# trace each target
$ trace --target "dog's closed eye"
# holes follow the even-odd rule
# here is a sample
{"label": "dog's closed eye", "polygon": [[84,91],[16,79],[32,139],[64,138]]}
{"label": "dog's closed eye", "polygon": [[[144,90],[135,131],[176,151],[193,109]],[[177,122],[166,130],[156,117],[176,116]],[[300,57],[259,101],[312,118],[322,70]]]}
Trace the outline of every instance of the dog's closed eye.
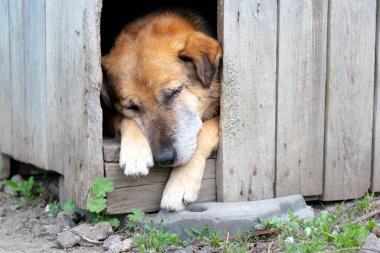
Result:
{"label": "dog's closed eye", "polygon": [[178,96],[186,87],[186,86],[187,85],[183,84],[178,87],[174,89],[167,89],[163,91],[164,97],[164,102],[167,103],[171,102],[174,98]]}

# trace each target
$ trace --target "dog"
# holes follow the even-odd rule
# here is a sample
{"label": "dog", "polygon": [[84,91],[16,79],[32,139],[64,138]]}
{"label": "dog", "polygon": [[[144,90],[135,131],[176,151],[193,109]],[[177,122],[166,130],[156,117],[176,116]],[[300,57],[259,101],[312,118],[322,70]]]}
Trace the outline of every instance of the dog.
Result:
{"label": "dog", "polygon": [[116,109],[118,114],[106,119],[107,123],[111,123],[115,132],[119,132],[121,137],[120,164],[126,176],[146,176],[154,163],[164,166],[174,167],[164,190],[161,201],[161,208],[168,211],[179,211],[184,209],[187,203],[196,201],[200,187],[206,160],[219,144],[219,102],[220,84],[219,75],[222,56],[222,49],[217,40],[210,35],[201,17],[191,13],[186,13],[176,10],[170,10],[149,14],[126,25],[116,39],[109,53],[102,57],[102,67],[108,79],[101,93],[106,104]]}

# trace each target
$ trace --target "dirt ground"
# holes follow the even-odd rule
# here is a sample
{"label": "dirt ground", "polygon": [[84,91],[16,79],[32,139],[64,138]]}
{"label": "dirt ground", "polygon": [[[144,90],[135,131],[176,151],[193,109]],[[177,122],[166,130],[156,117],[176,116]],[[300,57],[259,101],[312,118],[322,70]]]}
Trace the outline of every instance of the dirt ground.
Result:
{"label": "dirt ground", "polygon": [[56,219],[50,216],[44,211],[43,204],[45,203],[35,203],[34,206],[27,206],[20,209],[19,205],[22,201],[19,197],[17,199],[6,197],[3,191],[0,191],[0,253],[23,253],[36,253],[45,252],[43,253],[68,252],[84,253],[95,252],[103,252],[102,247],[82,247],[78,246],[69,250],[64,250],[60,248],[56,240],[56,236],[53,231],[46,232],[45,228],[52,224],[56,224]]}

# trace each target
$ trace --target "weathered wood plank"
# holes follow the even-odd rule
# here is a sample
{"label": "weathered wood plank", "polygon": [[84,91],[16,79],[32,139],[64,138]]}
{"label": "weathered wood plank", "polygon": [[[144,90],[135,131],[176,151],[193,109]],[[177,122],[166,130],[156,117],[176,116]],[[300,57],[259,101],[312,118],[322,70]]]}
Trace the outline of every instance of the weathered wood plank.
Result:
{"label": "weathered wood plank", "polygon": [[[131,208],[139,208],[146,212],[152,212],[160,210],[160,204],[162,193],[165,187],[165,183],[161,183],[159,184],[155,184],[145,185],[115,189],[112,193],[108,194],[107,199],[107,213],[112,214],[120,214],[132,211]],[[216,196],[215,179],[203,179],[198,200],[198,202],[212,201],[216,201]]]}
{"label": "weathered wood plank", "polygon": [[1,119],[0,128],[0,153],[5,153],[10,154],[13,152],[12,129],[12,89],[11,82],[10,57],[10,53],[9,22],[9,5],[8,0],[0,0],[0,25],[1,29],[0,44],[0,108]]}
{"label": "weathered wood plank", "polygon": [[377,35],[376,42],[376,67],[375,72],[376,70],[375,78],[376,76],[375,85],[374,115],[373,138],[373,159],[371,181],[371,191],[376,192],[380,192],[380,11],[380,6],[378,3],[377,10],[377,18],[376,37]]}
{"label": "weathered wood plank", "polygon": [[[105,163],[105,176],[113,181],[115,185],[115,188],[119,188],[137,186],[153,184],[161,184],[167,182],[172,168],[154,167],[150,170],[148,175],[143,177],[126,177],[123,172],[118,163]],[[208,159],[206,162],[206,167],[204,172],[203,179],[215,179],[215,159]]]}
{"label": "weathered wood plank", "polygon": [[25,68],[25,35],[24,28],[25,30],[24,9],[24,0],[16,0],[12,1],[9,1],[10,45],[11,75],[12,101],[12,132],[13,148],[12,157],[23,162],[28,162],[28,138],[26,129],[28,128],[26,110],[27,110],[26,97]]}
{"label": "weathered wood plank", "polygon": [[120,146],[120,141],[119,139],[111,138],[104,138],[103,141],[103,158],[105,162],[113,162],[117,163],[119,162]]}
{"label": "weathered wood plank", "polygon": [[325,139],[325,159],[323,200],[333,200],[350,199],[360,197],[370,188],[371,164],[371,155],[374,83],[375,45],[376,23],[376,1],[337,0],[330,2],[328,43],[329,43],[328,55],[327,100]]}
{"label": "weathered wood plank", "polygon": [[48,168],[64,174],[65,186],[68,190],[68,198],[74,199],[79,207],[84,208],[89,194],[89,187],[92,180],[104,175],[102,152],[102,116],[99,98],[99,93],[101,81],[100,54],[100,20],[101,0],[78,1],[74,0],[60,0],[58,1],[46,1],[46,54],[47,77],[48,135]]}
{"label": "weathered wood plank", "polygon": [[284,196],[299,193],[305,196],[316,195],[321,195],[323,186],[323,154],[324,132],[325,87],[326,77],[326,58],[327,18],[328,0],[319,1],[309,0],[291,0],[289,1],[279,1],[279,32],[278,79],[277,130],[276,196]]}
{"label": "weathered wood plank", "polygon": [[41,168],[47,168],[47,140],[46,109],[46,67],[45,24],[45,0],[37,1],[25,1],[25,74],[26,96],[26,107],[27,127],[23,126],[26,134],[28,139],[28,158],[27,162]]}
{"label": "weathered wood plank", "polygon": [[219,38],[223,45],[223,63],[221,105],[221,141],[218,151],[217,176],[218,201],[241,201],[270,198],[274,196],[275,142],[276,75],[277,0],[244,0],[240,1],[230,0],[219,0],[218,28]]}

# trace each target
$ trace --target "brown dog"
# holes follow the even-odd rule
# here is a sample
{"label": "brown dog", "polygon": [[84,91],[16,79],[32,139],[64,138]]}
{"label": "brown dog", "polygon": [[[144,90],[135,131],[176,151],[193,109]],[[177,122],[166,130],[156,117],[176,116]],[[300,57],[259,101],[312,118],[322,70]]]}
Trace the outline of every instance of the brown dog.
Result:
{"label": "brown dog", "polygon": [[[120,165],[127,176],[145,176],[155,162],[162,166],[173,166],[174,168],[166,185],[161,202],[161,208],[171,211],[181,211],[186,204],[196,200],[200,187],[206,160],[213,150],[217,148],[219,140],[218,118],[219,102],[219,64],[221,57],[221,47],[215,39],[209,36],[200,18],[194,15],[185,14],[175,11],[168,11],[151,14],[127,25],[118,37],[111,51],[102,58],[102,65],[108,76],[109,89],[113,96],[113,105],[122,116],[112,121],[121,134]],[[102,94],[105,95],[107,89],[103,89]]]}

